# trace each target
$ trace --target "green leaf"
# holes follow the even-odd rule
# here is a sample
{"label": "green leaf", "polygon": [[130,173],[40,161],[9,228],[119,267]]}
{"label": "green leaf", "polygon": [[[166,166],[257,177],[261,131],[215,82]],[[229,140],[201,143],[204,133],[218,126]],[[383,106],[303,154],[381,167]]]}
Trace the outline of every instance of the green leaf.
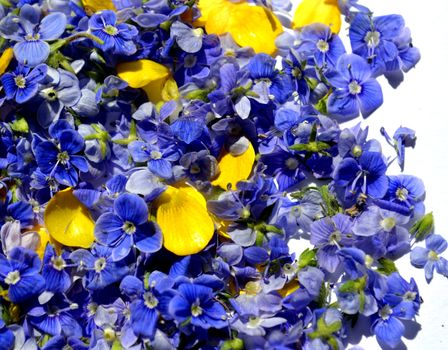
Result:
{"label": "green leaf", "polygon": [[410,230],[411,235],[415,236],[416,243],[422,241],[429,235],[434,232],[434,217],[432,211],[424,216],[413,225]]}
{"label": "green leaf", "polygon": [[384,258],[381,258],[378,260],[379,266],[377,270],[377,271],[383,274],[388,275],[392,274],[394,272],[398,271],[396,267],[394,262],[392,260]]}
{"label": "green leaf", "polygon": [[309,333],[309,337],[312,339],[320,338],[324,338],[328,339],[333,333],[338,332],[341,328],[343,323],[339,320],[330,324],[326,324],[324,317],[322,317],[318,319],[317,324],[317,329],[313,332]]}
{"label": "green leaf", "polygon": [[305,151],[313,153],[320,153],[325,150],[330,148],[330,145],[327,143],[319,141],[313,141],[306,144],[296,144],[289,147],[291,150],[298,151]]}
{"label": "green leaf", "polygon": [[346,282],[339,287],[339,292],[344,293],[353,293],[357,292],[357,286],[355,281],[354,280],[350,280]]}
{"label": "green leaf", "polygon": [[342,212],[342,209],[338,201],[334,195],[330,192],[328,185],[324,185],[319,188],[320,193],[325,204],[326,214],[329,216],[333,216],[337,214]]}
{"label": "green leaf", "polygon": [[316,250],[310,250],[308,247],[306,250],[302,252],[299,258],[299,262],[298,265],[299,269],[302,269],[308,266],[312,265],[312,263],[315,263]]}

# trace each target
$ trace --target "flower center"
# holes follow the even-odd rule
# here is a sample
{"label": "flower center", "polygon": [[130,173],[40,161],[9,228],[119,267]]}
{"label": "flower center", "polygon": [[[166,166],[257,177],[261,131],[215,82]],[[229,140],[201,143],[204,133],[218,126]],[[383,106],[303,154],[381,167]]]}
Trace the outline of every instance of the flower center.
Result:
{"label": "flower center", "polygon": [[32,34],[30,33],[26,35],[25,38],[26,41],[36,41],[40,40],[40,34],[38,33]]}
{"label": "flower center", "polygon": [[300,68],[296,67],[292,70],[292,76],[296,78],[297,79],[301,79],[302,77],[302,70]]}
{"label": "flower center", "polygon": [[146,292],[144,296],[144,303],[149,309],[153,309],[153,308],[157,307],[158,303],[159,303],[157,298],[150,292]]}
{"label": "flower center", "polygon": [[184,66],[187,68],[191,68],[195,66],[197,62],[197,60],[196,56],[189,54],[190,55],[186,55],[184,61]]}
{"label": "flower center", "polygon": [[70,158],[70,157],[67,152],[68,151],[63,151],[58,154],[57,159],[60,163],[65,164],[67,164]]}
{"label": "flower center", "polygon": [[299,164],[298,160],[294,158],[288,158],[285,162],[286,167],[290,170],[294,170],[298,168]]}
{"label": "flower center", "polygon": [[398,188],[396,192],[396,198],[401,201],[406,201],[408,197],[409,192],[408,191],[406,188]]}
{"label": "flower center", "polygon": [[417,294],[418,293],[409,291],[404,294],[403,299],[407,301],[414,301],[416,297]]}
{"label": "flower center", "polygon": [[361,93],[362,89],[361,85],[356,81],[354,80],[350,82],[349,87],[349,91],[352,95],[356,95]]}
{"label": "flower center", "polygon": [[261,319],[258,317],[252,316],[249,318],[248,327],[252,328],[256,328],[260,325]]}
{"label": "flower center", "polygon": [[327,41],[320,39],[317,43],[316,45],[319,51],[323,53],[325,53],[329,51],[329,45]]}
{"label": "flower center", "polygon": [[108,327],[109,328],[105,328],[103,333],[104,339],[108,342],[113,342],[116,338],[116,333],[112,328]]}
{"label": "flower center", "polygon": [[24,75],[19,75],[14,78],[15,83],[18,88],[25,88],[26,84],[26,79],[22,76]]}
{"label": "flower center", "polygon": [[374,48],[378,46],[380,41],[381,34],[377,31],[368,31],[366,35],[364,39],[364,40],[369,47]]}
{"label": "flower center", "polygon": [[190,173],[193,174],[197,174],[201,172],[201,168],[196,164],[193,164],[190,168]]}
{"label": "flower center", "polygon": [[192,316],[196,317],[200,316],[203,312],[203,309],[200,307],[199,302],[198,300],[197,302],[192,305],[191,308],[191,312]]}
{"label": "flower center", "polygon": [[20,272],[17,270],[16,270],[8,273],[5,279],[5,283],[9,285],[13,285],[17,284],[20,280],[21,279]]}
{"label": "flower center", "polygon": [[262,288],[261,283],[258,281],[250,281],[246,283],[245,287],[245,291],[247,295],[251,295],[255,296],[261,292]]}
{"label": "flower center", "polygon": [[59,256],[54,256],[56,257],[52,257],[51,261],[53,268],[59,271],[62,271],[65,267],[66,265],[64,259],[63,259]]}
{"label": "flower center", "polygon": [[329,238],[330,242],[335,243],[339,242],[341,240],[342,236],[342,235],[340,231],[337,230],[332,233],[331,234]]}
{"label": "flower center", "polygon": [[357,145],[355,145],[352,149],[351,153],[352,153],[353,156],[357,158],[361,156],[362,154],[362,150],[361,146]]}
{"label": "flower center", "polygon": [[129,235],[131,235],[135,233],[136,229],[135,224],[131,222],[127,221],[123,224],[122,228],[125,233]]}
{"label": "flower center", "polygon": [[437,261],[439,258],[438,253],[433,250],[431,250],[428,254],[428,259],[432,261]]}
{"label": "flower center", "polygon": [[389,232],[394,228],[396,224],[396,220],[393,217],[389,217],[384,219],[381,221],[381,226],[385,231]]}
{"label": "flower center", "polygon": [[109,35],[114,36],[118,34],[118,29],[114,26],[110,25],[106,25],[103,30],[103,31]]}
{"label": "flower center", "polygon": [[94,264],[94,268],[96,273],[99,273],[105,269],[107,264],[106,261],[107,260],[103,257],[101,257],[96,260]]}
{"label": "flower center", "polygon": [[389,317],[392,313],[392,308],[391,310],[390,306],[386,305],[381,309],[379,313],[380,317],[384,320],[388,319]]}
{"label": "flower center", "polygon": [[56,90],[53,88],[49,88],[42,90],[42,92],[45,98],[49,101],[53,101],[57,100],[58,96]]}
{"label": "flower center", "polygon": [[151,159],[156,160],[158,160],[162,158],[162,153],[158,151],[151,151],[150,154]]}

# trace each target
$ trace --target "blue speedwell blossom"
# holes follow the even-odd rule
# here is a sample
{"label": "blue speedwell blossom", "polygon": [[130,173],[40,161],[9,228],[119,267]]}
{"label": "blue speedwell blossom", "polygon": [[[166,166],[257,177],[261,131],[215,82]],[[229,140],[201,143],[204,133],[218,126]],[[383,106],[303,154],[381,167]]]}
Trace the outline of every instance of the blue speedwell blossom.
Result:
{"label": "blue speedwell blossom", "polygon": [[106,10],[92,16],[89,21],[89,25],[90,29],[94,35],[103,40],[103,44],[95,44],[100,48],[106,51],[110,51],[115,54],[120,55],[131,55],[135,53],[137,49],[133,40],[139,31],[134,26],[124,23],[117,23],[116,13],[114,11]]}
{"label": "blue speedwell blossom", "polygon": [[[435,272],[447,277],[446,241],[434,232],[433,214],[425,214],[425,184],[411,174],[392,174],[394,161],[404,170],[405,153],[415,146],[416,132],[403,125],[390,137],[382,130],[393,156],[383,153],[381,142],[368,136],[369,128],[357,122],[348,127],[339,124],[359,116],[368,117],[383,103],[382,91],[376,79],[383,75],[394,88],[421,57],[400,15],[376,17],[356,0],[325,1],[303,0],[295,16],[290,1],[275,0],[169,1],[114,0],[50,1],[0,1],[0,210],[0,349],[84,350],[199,349],[278,349],[285,350],[348,349],[362,327],[385,349],[398,346],[417,319],[422,298],[415,280],[404,280],[395,261],[408,254],[414,267],[423,269],[428,282]],[[342,13],[347,23],[352,49],[345,47],[338,32]]]}
{"label": "blue speedwell blossom", "polygon": [[326,76],[330,83],[335,89],[328,99],[328,113],[341,121],[345,121],[357,117],[360,112],[365,119],[369,116],[383,103],[382,91],[378,82],[372,78],[372,74],[369,66],[365,60],[359,56],[351,54],[352,55],[344,55],[339,58],[336,71],[328,74]]}
{"label": "blue speedwell blossom", "polygon": [[6,97],[9,99],[14,99],[18,103],[23,103],[29,100],[38,93],[39,83],[45,78],[47,71],[47,67],[45,64],[41,64],[32,69],[28,67],[19,65],[14,73],[6,73],[1,78],[2,83],[5,90]]}
{"label": "blue speedwell blossom", "polygon": [[3,37],[17,42],[14,47],[14,53],[19,63],[30,66],[35,66],[46,61],[50,53],[50,45],[46,42],[58,39],[63,34],[67,24],[67,18],[63,13],[55,12],[46,16],[40,21],[40,10],[26,3],[21,9],[19,17],[11,14],[3,18],[0,24],[0,31]]}
{"label": "blue speedwell blossom", "polygon": [[154,223],[148,222],[148,210],[147,205],[143,199],[134,194],[128,194],[126,193],[121,195],[115,200],[113,213],[104,213],[98,220],[95,229],[95,236],[99,242],[112,248],[112,256],[114,260],[120,260],[126,257],[134,245],[140,251],[146,253],[153,253],[159,250],[161,246],[161,233],[158,227]]}

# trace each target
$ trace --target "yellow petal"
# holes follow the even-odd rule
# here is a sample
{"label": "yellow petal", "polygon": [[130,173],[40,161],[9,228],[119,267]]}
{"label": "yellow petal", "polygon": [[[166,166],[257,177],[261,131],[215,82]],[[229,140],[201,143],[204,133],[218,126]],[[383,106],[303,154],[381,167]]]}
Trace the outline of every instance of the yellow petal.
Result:
{"label": "yellow petal", "polygon": [[[127,82],[130,87],[135,88],[142,88],[146,86],[151,83],[159,81],[162,82],[164,83],[170,75],[170,70],[165,66],[153,61],[144,59],[142,60],[122,63],[117,65],[117,75],[122,79]],[[163,85],[162,83],[161,84],[160,92]]]}
{"label": "yellow petal", "polygon": [[44,223],[51,237],[58,242],[66,246],[75,247],[89,248],[94,241],[94,223],[87,208],[74,196],[71,188],[58,192],[54,196],[47,205],[44,215]]}
{"label": "yellow petal", "polygon": [[201,11],[201,17],[194,24],[205,26],[207,33],[221,35],[227,33],[231,34],[236,43],[243,47],[248,46],[252,47],[256,53],[266,53],[274,56],[276,52],[275,40],[278,35],[284,31],[279,20],[271,11],[264,7],[260,6],[253,6],[244,2],[240,3],[233,3],[229,1],[201,0],[198,5]]}
{"label": "yellow petal", "polygon": [[7,48],[2,54],[0,58],[0,75],[1,75],[5,72],[9,65],[13,57],[13,49],[11,48]]}
{"label": "yellow petal", "polygon": [[98,11],[105,10],[116,10],[116,8],[112,0],[82,0],[83,7],[84,7],[87,12],[91,12],[94,13]]}
{"label": "yellow petal", "polygon": [[177,100],[180,96],[177,84],[175,80],[170,76],[151,82],[147,85],[142,88],[146,93],[149,100],[155,104],[162,102],[167,102],[171,100]]}
{"label": "yellow petal", "polygon": [[198,253],[204,249],[212,238],[214,231],[214,224],[206,209],[206,202],[202,194],[192,187],[184,186],[179,188],[168,186],[167,190],[157,199],[156,204],[157,208],[156,215],[156,220],[163,234],[164,247],[175,254],[180,256],[184,256]]}
{"label": "yellow petal", "polygon": [[227,153],[220,159],[219,164],[220,173],[216,179],[212,183],[214,186],[218,186],[227,191],[228,184],[231,184],[231,188],[235,190],[237,182],[248,179],[252,171],[253,165],[255,161],[255,152],[253,147],[251,143],[249,143],[249,146],[245,152],[240,155],[236,156],[232,155],[231,153]]}
{"label": "yellow petal", "polygon": [[298,290],[300,286],[297,280],[293,280],[288,283],[280,290],[279,289],[279,293],[283,298],[291,294],[297,290]]}
{"label": "yellow petal", "polygon": [[322,23],[331,27],[331,30],[335,33],[339,33],[341,26],[341,13],[338,4],[338,0],[303,0],[299,5],[295,13],[293,21],[293,27],[298,28],[315,23]]}

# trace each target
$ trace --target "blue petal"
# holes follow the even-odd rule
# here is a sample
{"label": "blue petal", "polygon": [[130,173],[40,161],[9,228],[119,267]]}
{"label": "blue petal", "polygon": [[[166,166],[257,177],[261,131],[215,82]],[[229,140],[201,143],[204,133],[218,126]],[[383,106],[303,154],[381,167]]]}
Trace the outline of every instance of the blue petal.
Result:
{"label": "blue petal", "polygon": [[105,213],[100,216],[95,224],[95,228],[94,233],[97,240],[101,243],[108,246],[115,246],[124,233],[122,229],[123,224],[123,220],[118,216],[111,213]]}
{"label": "blue petal", "polygon": [[247,66],[248,69],[252,78],[255,79],[266,78],[270,78],[274,77],[275,73],[275,60],[270,56],[266,54],[258,54],[252,58]]}
{"label": "blue petal", "polygon": [[35,41],[26,41],[18,42],[14,47],[14,53],[16,58],[19,63],[29,66],[35,66],[46,61],[50,53],[50,49],[49,45],[45,42],[41,40]]}
{"label": "blue petal", "polygon": [[20,281],[14,285],[10,285],[8,295],[10,299],[13,303],[18,303],[28,299],[40,293],[44,290],[45,286],[45,282],[42,276],[38,275],[30,275],[26,276],[21,276]]}
{"label": "blue petal", "polygon": [[389,319],[382,321],[382,320],[378,322],[374,329],[374,332],[379,342],[387,345],[393,348],[397,346],[400,342],[405,328],[401,321],[394,317],[390,317]]}
{"label": "blue petal", "polygon": [[411,252],[410,257],[412,265],[419,268],[423,268],[428,260],[428,258],[429,250],[423,247],[415,247]]}
{"label": "blue petal", "polygon": [[147,224],[140,226],[135,233],[135,239],[134,239],[136,247],[142,252],[147,253],[153,253],[161,249],[162,243],[162,234],[159,228],[152,222]]}
{"label": "blue petal", "polygon": [[17,93],[18,88],[16,84],[14,79],[14,75],[11,73],[6,73],[2,75],[1,80],[4,88],[5,94],[8,99],[10,99],[14,98],[16,91]]}
{"label": "blue petal", "polygon": [[204,129],[204,122],[197,118],[184,117],[176,120],[171,126],[172,132],[173,130],[174,135],[184,142],[189,144],[198,139],[201,135]]}
{"label": "blue petal", "polygon": [[120,291],[129,297],[139,296],[143,293],[144,289],[143,287],[143,283],[141,280],[134,276],[126,276],[122,281],[120,284]]}
{"label": "blue petal", "polygon": [[84,140],[81,135],[77,132],[73,130],[65,130],[61,132],[59,139],[60,146],[62,151],[67,151],[69,155],[75,154],[79,152],[83,149],[84,145]]}
{"label": "blue petal", "polygon": [[355,96],[335,91],[330,96],[327,102],[327,107],[329,115],[335,119],[339,122],[344,122],[356,118],[359,114],[359,104],[358,100]]}
{"label": "blue petal", "polygon": [[82,156],[71,156],[70,159],[70,163],[77,168],[82,172],[88,172],[89,169],[87,160]]}
{"label": "blue petal", "polygon": [[202,47],[202,35],[197,35],[194,29],[191,28],[179,21],[175,21],[170,28],[171,32],[171,36],[175,37],[177,43],[182,50],[188,53],[195,53],[200,51]]}
{"label": "blue petal", "polygon": [[172,167],[170,162],[164,159],[151,159],[148,163],[148,167],[150,171],[151,171],[158,176],[167,179],[171,177],[172,175]]}
{"label": "blue petal", "polygon": [[128,221],[136,225],[140,225],[148,221],[148,209],[147,205],[143,199],[137,195],[133,194],[128,194],[126,193],[119,196],[115,201],[114,205],[114,209],[117,215],[124,221]]}
{"label": "blue petal", "polygon": [[433,234],[428,237],[425,240],[427,248],[434,251],[438,254],[442,253],[446,250],[448,245],[446,240],[441,236],[436,234]]}
{"label": "blue petal", "polygon": [[39,27],[39,33],[42,40],[49,40],[47,41],[58,39],[63,33],[65,29],[67,22],[67,18],[63,13],[57,12],[53,12],[43,18]]}
{"label": "blue petal", "polygon": [[376,80],[372,79],[367,81],[362,84],[362,91],[358,96],[360,104],[360,109],[363,117],[366,118],[369,116],[377,109],[382,105],[383,101],[383,96],[381,86]]}
{"label": "blue petal", "polygon": [[131,321],[133,329],[136,335],[153,340],[155,335],[158,318],[158,313],[155,308],[149,309],[141,299],[132,303],[130,308],[131,316]]}

